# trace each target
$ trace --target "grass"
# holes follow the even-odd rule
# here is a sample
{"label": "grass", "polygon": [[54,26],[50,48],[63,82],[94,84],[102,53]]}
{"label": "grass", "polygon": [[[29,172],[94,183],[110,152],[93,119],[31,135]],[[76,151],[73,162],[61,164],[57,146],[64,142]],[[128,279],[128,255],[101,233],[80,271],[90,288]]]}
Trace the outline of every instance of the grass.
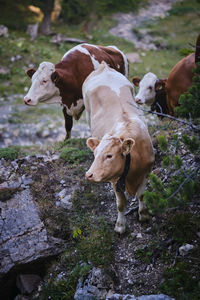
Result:
{"label": "grass", "polygon": [[4,158],[6,160],[14,160],[18,158],[20,150],[20,147],[18,146],[12,146],[5,148],[1,148],[0,151],[0,159]]}

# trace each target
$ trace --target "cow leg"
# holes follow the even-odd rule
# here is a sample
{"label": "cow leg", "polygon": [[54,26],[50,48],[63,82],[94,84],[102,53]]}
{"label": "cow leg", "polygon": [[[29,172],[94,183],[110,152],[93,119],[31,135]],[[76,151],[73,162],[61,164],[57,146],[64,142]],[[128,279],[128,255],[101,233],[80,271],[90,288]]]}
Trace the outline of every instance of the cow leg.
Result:
{"label": "cow leg", "polygon": [[139,210],[138,208],[139,220],[142,222],[149,221],[150,218],[147,207],[146,206],[143,199],[143,195],[146,187],[147,179],[148,178],[145,178],[142,183],[139,187],[137,191],[137,194],[136,194],[139,201]]}
{"label": "cow leg", "polygon": [[118,216],[116,224],[114,229],[116,232],[121,234],[125,232],[126,223],[126,219],[124,214],[126,205],[126,198],[123,192],[117,192],[116,189],[116,185],[114,184],[112,184],[114,192],[115,192],[117,206]]}
{"label": "cow leg", "polygon": [[70,117],[67,113],[66,107],[63,107],[63,112],[65,120],[65,124],[66,134],[65,140],[69,139],[71,136],[71,131],[73,124],[73,119],[71,115]]}

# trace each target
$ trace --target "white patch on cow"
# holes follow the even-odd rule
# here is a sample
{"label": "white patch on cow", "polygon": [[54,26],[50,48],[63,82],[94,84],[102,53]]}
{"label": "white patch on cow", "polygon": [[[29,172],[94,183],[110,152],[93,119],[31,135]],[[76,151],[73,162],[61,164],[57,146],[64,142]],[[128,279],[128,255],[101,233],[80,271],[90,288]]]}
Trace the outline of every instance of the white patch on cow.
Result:
{"label": "white patch on cow", "polygon": [[139,125],[142,130],[147,130],[147,126],[146,122],[137,117],[132,117],[131,120],[134,124],[135,122]]}
{"label": "white patch on cow", "polygon": [[143,104],[146,103],[147,105],[151,105],[153,102],[155,98],[156,93],[155,90],[155,84],[157,80],[157,76],[154,74],[150,72],[149,72],[143,77],[139,84],[139,90],[135,98],[136,102]]}
{"label": "white patch on cow", "polygon": [[24,98],[24,101],[29,105],[37,105],[39,101],[40,102],[51,103],[61,103],[62,98],[61,98],[59,89],[54,84],[51,79],[51,75],[55,70],[55,65],[49,62],[42,62],[39,66],[38,70],[33,74],[32,79],[32,84],[27,94]]}
{"label": "white patch on cow", "polygon": [[101,64],[96,60],[94,55],[92,55],[91,58],[95,71],[99,66]]}
{"label": "white patch on cow", "polygon": [[120,69],[120,65],[118,63],[117,68]]}
{"label": "white patch on cow", "polygon": [[92,62],[95,70],[96,69],[97,69],[99,65],[99,62],[96,60],[94,55],[91,55],[89,51],[84,47],[82,46],[88,46],[93,47],[98,49],[98,46],[92,45],[91,45],[84,43],[85,44],[78,45],[74,47],[65,53],[65,54],[62,59],[63,60],[67,56],[75,51],[78,51],[87,55],[90,56]]}
{"label": "white patch on cow", "polygon": [[76,104],[75,106],[73,102],[69,109],[67,106],[68,105],[65,105],[67,112],[68,115],[74,117],[76,121],[77,120],[80,118],[80,115],[83,110],[84,102],[83,104],[83,99],[79,99],[79,101],[78,99]]}
{"label": "white patch on cow", "polygon": [[95,158],[102,154],[103,150],[106,146],[110,144],[110,141],[112,138],[113,137],[108,134],[105,134],[101,140],[99,144],[95,150]]}
{"label": "white patch on cow", "polygon": [[[98,67],[102,68],[100,72],[96,74],[95,71],[93,72],[88,76],[83,84],[82,90],[83,92],[83,97],[85,98],[87,92],[91,91],[95,89],[100,86],[106,86],[108,87],[119,96],[120,96],[120,89],[125,86],[129,86],[131,88],[131,92],[133,91],[133,87],[129,80],[123,75],[117,71],[111,68],[104,62]],[[98,69],[97,72],[99,71]]]}
{"label": "white patch on cow", "polygon": [[126,219],[124,213],[125,212],[122,212],[118,211],[118,216],[114,231],[117,232],[121,234],[125,232],[126,224]]}
{"label": "white patch on cow", "polygon": [[115,128],[114,133],[118,136],[119,136],[121,132],[124,127],[124,123],[122,122],[118,122],[116,127]]}
{"label": "white patch on cow", "polygon": [[113,48],[121,53],[122,56],[124,61],[125,73],[125,75],[128,79],[129,71],[128,66],[128,62],[127,58],[124,53],[115,46],[111,45],[113,46],[107,46]]}

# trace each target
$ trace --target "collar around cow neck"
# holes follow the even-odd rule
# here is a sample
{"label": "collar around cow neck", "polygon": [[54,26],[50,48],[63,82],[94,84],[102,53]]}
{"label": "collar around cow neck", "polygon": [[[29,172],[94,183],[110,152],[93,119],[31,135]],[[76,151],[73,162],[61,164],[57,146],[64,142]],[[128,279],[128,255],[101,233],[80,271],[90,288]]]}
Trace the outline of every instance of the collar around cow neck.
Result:
{"label": "collar around cow neck", "polygon": [[127,175],[130,168],[130,165],[131,157],[129,152],[126,156],[126,158],[124,170],[121,176],[117,182],[116,185],[116,191],[119,192],[125,192],[125,180]]}

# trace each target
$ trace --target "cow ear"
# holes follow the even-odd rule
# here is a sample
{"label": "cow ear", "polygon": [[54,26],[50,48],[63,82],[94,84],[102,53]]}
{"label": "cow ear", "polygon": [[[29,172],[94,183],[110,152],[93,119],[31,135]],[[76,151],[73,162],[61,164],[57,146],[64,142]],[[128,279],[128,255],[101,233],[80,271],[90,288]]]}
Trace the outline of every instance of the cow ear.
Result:
{"label": "cow ear", "polygon": [[138,87],[139,85],[139,83],[141,79],[137,77],[133,77],[132,80],[133,84]]}
{"label": "cow ear", "polygon": [[96,138],[88,138],[87,141],[87,145],[93,152],[99,144],[100,142],[100,140]]}
{"label": "cow ear", "polygon": [[60,77],[59,73],[57,72],[59,71],[54,71],[51,75],[51,79],[55,84],[57,82]]}
{"label": "cow ear", "polygon": [[31,68],[27,70],[26,73],[29,78],[32,78],[33,74],[37,71],[35,69]]}
{"label": "cow ear", "polygon": [[165,88],[165,84],[166,86],[167,79],[158,79],[155,84],[155,91],[158,91],[161,87],[164,88]]}
{"label": "cow ear", "polygon": [[122,144],[122,153],[125,157],[128,153],[130,153],[132,149],[135,144],[135,140],[131,138],[127,138],[129,139],[125,139]]}

